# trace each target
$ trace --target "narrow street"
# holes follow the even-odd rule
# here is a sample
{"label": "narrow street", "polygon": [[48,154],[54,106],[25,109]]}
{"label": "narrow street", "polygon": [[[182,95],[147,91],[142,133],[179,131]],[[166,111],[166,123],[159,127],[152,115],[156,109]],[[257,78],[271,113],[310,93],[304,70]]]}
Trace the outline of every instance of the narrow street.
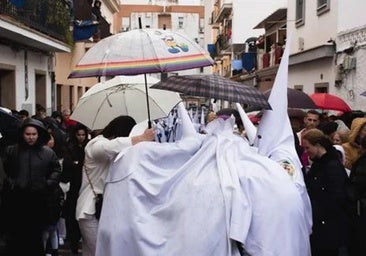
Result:
{"label": "narrow street", "polygon": [[[68,245],[67,241],[65,241],[65,244],[61,246],[60,247],[58,251],[58,255],[61,256],[76,256],[76,254],[71,253],[71,252]],[[82,255],[81,252],[81,242],[80,244],[79,251],[78,255],[80,256]]]}

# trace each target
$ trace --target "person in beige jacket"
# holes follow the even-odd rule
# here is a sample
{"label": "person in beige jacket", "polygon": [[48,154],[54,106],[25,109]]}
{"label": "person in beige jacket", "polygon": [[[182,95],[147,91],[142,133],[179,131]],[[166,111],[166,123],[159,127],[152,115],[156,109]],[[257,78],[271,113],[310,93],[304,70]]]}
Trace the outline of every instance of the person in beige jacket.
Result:
{"label": "person in beige jacket", "polygon": [[82,184],[79,193],[76,210],[76,219],[78,220],[82,237],[82,246],[83,256],[95,256],[98,221],[95,216],[95,196],[93,190],[98,194],[102,194],[104,190],[105,180],[110,164],[117,155],[124,149],[143,141],[151,141],[155,138],[154,129],[146,129],[143,134],[132,137],[128,137],[133,127],[136,123],[132,117],[128,116],[119,116],[110,122],[99,135],[92,139],[85,147],[85,158],[83,170]]}
{"label": "person in beige jacket", "polygon": [[364,118],[356,118],[352,121],[351,126],[348,142],[342,144],[343,149],[344,147],[345,155],[345,167],[348,169],[352,169],[352,166],[355,161],[361,156],[361,151],[360,142],[362,138],[366,136],[366,118],[362,117]]}

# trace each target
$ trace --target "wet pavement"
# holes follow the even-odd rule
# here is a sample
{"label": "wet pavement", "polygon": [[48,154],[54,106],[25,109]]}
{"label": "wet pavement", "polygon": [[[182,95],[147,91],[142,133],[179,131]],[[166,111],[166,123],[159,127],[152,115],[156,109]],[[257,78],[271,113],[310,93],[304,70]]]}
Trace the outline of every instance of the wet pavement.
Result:
{"label": "wet pavement", "polygon": [[68,243],[66,240],[64,245],[60,245],[59,247],[58,254],[60,256],[74,256],[78,255],[80,256],[82,255],[81,250],[81,245],[80,243],[79,249],[79,253],[77,254],[73,254],[70,250],[68,244]]}

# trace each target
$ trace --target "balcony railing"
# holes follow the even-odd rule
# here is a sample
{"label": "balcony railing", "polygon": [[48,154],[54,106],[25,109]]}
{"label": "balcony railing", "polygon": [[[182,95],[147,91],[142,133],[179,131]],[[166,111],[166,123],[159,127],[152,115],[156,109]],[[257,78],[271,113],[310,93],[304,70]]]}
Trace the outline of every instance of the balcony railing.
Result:
{"label": "balcony railing", "polygon": [[4,0],[0,0],[0,15],[9,17],[14,19],[15,21],[20,22],[29,27],[49,36],[67,43],[71,43],[71,34],[69,30],[70,22],[71,19],[69,1],[63,0],[28,0],[21,4],[13,4],[14,1]]}
{"label": "balcony railing", "polygon": [[231,36],[229,35],[223,34],[219,34],[221,35],[218,35],[215,45],[217,52],[218,55],[220,55],[222,51],[224,51],[231,46],[231,41],[232,43]]}
{"label": "balcony railing", "polygon": [[283,54],[283,50],[282,46],[276,45],[274,45],[271,47],[271,51],[267,52],[258,52],[257,55],[257,70],[259,70],[265,68],[272,67],[280,64],[281,59]]}

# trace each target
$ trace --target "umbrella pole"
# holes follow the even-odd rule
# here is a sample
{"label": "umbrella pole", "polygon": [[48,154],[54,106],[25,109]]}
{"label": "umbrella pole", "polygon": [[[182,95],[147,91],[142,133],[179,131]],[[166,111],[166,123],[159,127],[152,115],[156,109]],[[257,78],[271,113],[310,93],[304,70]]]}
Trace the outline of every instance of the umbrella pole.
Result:
{"label": "umbrella pole", "polygon": [[[148,122],[148,128],[151,128],[152,127],[151,122],[150,114],[149,99],[148,93],[147,78],[145,73],[144,75],[145,83],[146,99],[147,106]],[[139,25],[139,29],[142,29],[142,26],[141,17],[138,18]]]}
{"label": "umbrella pole", "polygon": [[148,128],[151,128],[152,127],[151,122],[150,112],[149,101],[148,91],[147,80],[146,74],[144,74],[145,83],[146,99],[147,108],[148,120]]}

